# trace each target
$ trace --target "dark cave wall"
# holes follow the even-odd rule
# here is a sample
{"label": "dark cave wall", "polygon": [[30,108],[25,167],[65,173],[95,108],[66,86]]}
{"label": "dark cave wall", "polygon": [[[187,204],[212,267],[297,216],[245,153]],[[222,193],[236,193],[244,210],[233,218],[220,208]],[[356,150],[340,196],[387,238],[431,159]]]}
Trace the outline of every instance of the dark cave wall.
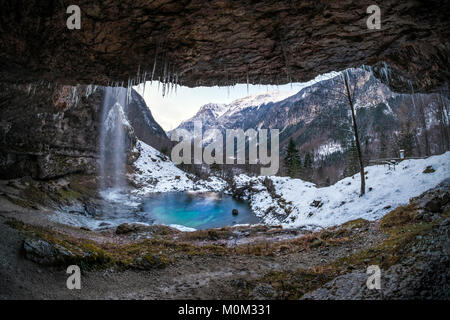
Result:
{"label": "dark cave wall", "polygon": [[[378,3],[381,9],[381,30],[367,30],[367,6],[374,4],[372,0],[257,1],[253,0],[162,0],[148,1],[140,0],[76,1],[81,9],[81,30],[68,30],[66,26],[66,9],[72,2],[55,0],[1,0],[0,23],[0,82],[29,83],[43,79],[62,83],[107,84],[113,82],[125,82],[145,73],[150,80],[156,60],[154,78],[183,84],[187,86],[210,85],[230,85],[236,83],[282,84],[292,81],[307,81],[319,74],[364,65],[374,66],[375,73],[395,91],[410,92],[409,80],[416,91],[433,91],[448,82],[450,75],[448,58],[450,33],[448,14],[450,2],[434,0],[424,1],[387,0]],[[384,79],[382,69],[384,60],[392,70],[392,79]]]}
{"label": "dark cave wall", "polygon": [[43,85],[4,86],[0,94],[0,178],[5,179],[22,177],[28,175],[38,179],[49,179],[72,173],[82,173],[91,174],[96,172],[98,153],[98,138],[103,91],[98,89],[90,95],[86,95],[87,86],[72,87],[59,85],[55,86]]}
{"label": "dark cave wall", "polygon": [[[4,85],[0,95],[0,179],[8,179],[29,176],[38,179],[51,179],[74,173],[93,174],[98,173],[98,164],[100,149],[99,139],[101,126],[101,118],[105,87],[80,85],[76,86],[60,85],[53,85],[49,82],[31,85]],[[160,150],[168,149],[171,144],[164,131],[154,119],[148,107],[143,99],[136,91],[132,90],[129,103],[124,109],[132,128],[126,128],[125,143],[128,156],[128,163],[134,162],[136,156],[132,151],[138,139]],[[114,142],[106,140],[106,146]]]}

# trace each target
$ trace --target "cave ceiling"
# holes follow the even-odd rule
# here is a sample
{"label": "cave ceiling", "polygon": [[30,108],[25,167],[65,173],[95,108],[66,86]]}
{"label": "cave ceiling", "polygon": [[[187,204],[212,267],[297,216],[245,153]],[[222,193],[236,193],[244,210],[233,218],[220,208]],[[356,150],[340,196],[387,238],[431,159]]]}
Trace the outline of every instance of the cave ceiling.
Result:
{"label": "cave ceiling", "polygon": [[81,10],[81,29],[69,30],[66,25],[68,1],[7,1],[3,0],[0,15],[0,82],[26,83],[49,81],[70,84],[100,84],[123,83],[126,87],[131,79],[136,82],[153,78],[188,86],[232,85],[236,83],[278,84],[306,81],[326,72],[342,70],[349,67],[370,66],[376,75],[393,89],[399,91],[408,91],[410,83],[416,91],[433,91],[445,85],[450,78],[449,63],[449,19],[450,1],[379,1],[381,12],[381,30],[369,30],[366,24],[368,17],[367,8],[374,1],[320,1],[288,1],[162,0],[150,1],[134,0],[76,1]]}

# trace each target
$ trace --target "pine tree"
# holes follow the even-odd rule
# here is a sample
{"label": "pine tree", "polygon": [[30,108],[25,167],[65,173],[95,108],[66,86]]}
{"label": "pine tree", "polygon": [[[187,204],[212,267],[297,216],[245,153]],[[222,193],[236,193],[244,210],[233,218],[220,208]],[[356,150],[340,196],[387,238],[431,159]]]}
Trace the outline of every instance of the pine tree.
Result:
{"label": "pine tree", "polygon": [[304,168],[307,169],[312,169],[313,161],[313,160],[312,156],[310,152],[307,152],[305,155],[304,164]]}
{"label": "pine tree", "polygon": [[296,147],[294,140],[290,137],[286,153],[286,155],[284,160],[287,171],[288,176],[293,177],[294,177],[300,173],[301,165],[301,161],[300,157],[299,152]]}
{"label": "pine tree", "polygon": [[303,165],[304,171],[302,175],[302,178],[306,180],[311,180],[313,176],[314,172],[313,171],[313,157],[311,153],[309,152],[308,151],[305,155],[304,159],[304,163]]}

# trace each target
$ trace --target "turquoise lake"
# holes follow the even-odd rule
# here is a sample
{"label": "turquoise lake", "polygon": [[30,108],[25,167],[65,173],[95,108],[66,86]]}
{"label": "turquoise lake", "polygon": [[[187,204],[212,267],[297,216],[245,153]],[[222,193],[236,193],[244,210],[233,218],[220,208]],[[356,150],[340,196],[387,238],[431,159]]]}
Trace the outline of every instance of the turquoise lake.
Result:
{"label": "turquoise lake", "polygon": [[[152,195],[145,200],[142,209],[145,220],[151,221],[155,224],[163,224],[168,225],[175,224],[197,229],[216,228],[216,227],[231,226],[237,224],[254,224],[259,222],[259,219],[253,214],[248,203],[234,199],[230,195],[218,193],[200,193],[178,192],[171,192]],[[231,214],[233,209],[238,209],[238,215]]]}

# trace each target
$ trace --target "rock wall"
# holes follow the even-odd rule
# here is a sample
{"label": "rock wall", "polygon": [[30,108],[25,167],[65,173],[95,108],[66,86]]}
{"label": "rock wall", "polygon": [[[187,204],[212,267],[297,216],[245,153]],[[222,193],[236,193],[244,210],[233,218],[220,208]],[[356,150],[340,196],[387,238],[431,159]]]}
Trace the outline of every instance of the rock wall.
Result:
{"label": "rock wall", "polygon": [[82,86],[73,87],[60,85],[53,86],[43,85],[21,85],[17,86],[4,86],[0,94],[0,151],[0,179],[15,178],[28,175],[38,179],[49,179],[72,173],[95,173],[98,155],[97,150],[100,114],[103,97],[103,90],[96,90],[92,87]]}
{"label": "rock wall", "polygon": [[[74,173],[95,174],[98,169],[101,111],[104,95],[104,87],[77,85],[79,86],[51,85],[42,83],[37,85],[5,85],[0,93],[0,179],[9,179],[27,176],[31,176],[36,179],[51,179]],[[126,130],[126,147],[129,151],[128,164],[135,158],[130,152],[134,147],[137,137],[151,145],[161,148],[170,142],[161,127],[156,123],[143,99],[133,89],[127,116],[133,128]]]}

